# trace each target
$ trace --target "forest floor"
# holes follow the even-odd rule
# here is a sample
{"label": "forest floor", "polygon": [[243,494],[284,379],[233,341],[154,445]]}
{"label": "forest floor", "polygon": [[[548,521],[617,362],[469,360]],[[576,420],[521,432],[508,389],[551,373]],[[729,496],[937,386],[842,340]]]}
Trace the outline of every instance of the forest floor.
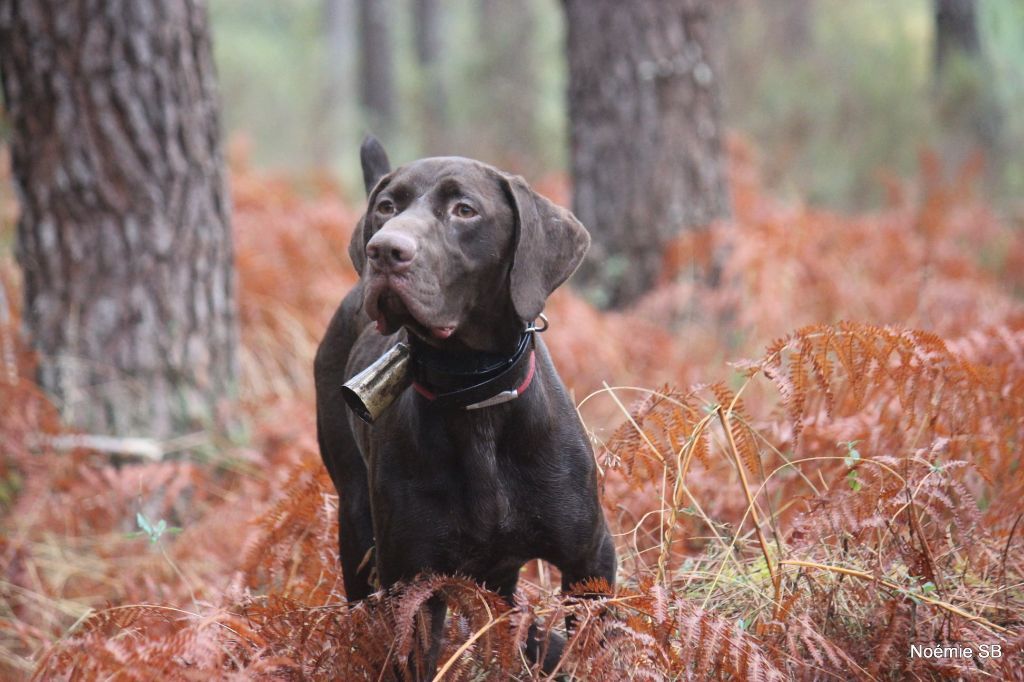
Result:
{"label": "forest floor", "polygon": [[[751,148],[731,142],[734,218],[678,239],[666,253],[664,281],[629,311],[601,313],[567,289],[549,301],[547,342],[595,443],[605,511],[617,539],[620,580],[613,595],[591,600],[560,595],[556,570],[534,561],[523,572],[521,608],[509,613],[494,596],[457,577],[427,578],[354,607],[346,607],[336,559],[336,496],[318,456],[312,395],[312,358],[330,314],[354,279],[345,248],[359,213],[326,177],[272,178],[233,158],[232,179],[242,332],[240,425],[230,437],[204,434],[158,461],[121,459],[83,449],[59,452],[47,436],[67,432],[54,407],[32,383],[32,356],[17,338],[19,283],[11,250],[0,251],[0,279],[7,298],[0,320],[0,677],[49,679],[382,679],[416,645],[415,612],[432,593],[444,593],[451,608],[441,660],[445,679],[538,679],[519,647],[533,618],[555,624],[575,612],[577,625],[559,671],[584,679],[1024,679],[1024,466],[1024,226],[996,213],[974,189],[975,168],[947,177],[925,156],[916,182],[888,181],[889,205],[855,217],[774,201],[762,188]],[[701,280],[713,254],[725,254],[722,286],[711,290]],[[564,179],[548,178],[537,187],[562,204],[568,200]],[[8,201],[0,218],[0,245],[10,244],[14,216]],[[957,648],[934,657],[931,646]]]}

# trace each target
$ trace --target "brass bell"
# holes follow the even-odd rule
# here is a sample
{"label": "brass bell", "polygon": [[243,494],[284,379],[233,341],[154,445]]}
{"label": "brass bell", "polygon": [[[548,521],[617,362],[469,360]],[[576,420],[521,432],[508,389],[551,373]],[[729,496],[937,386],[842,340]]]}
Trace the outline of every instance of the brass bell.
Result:
{"label": "brass bell", "polygon": [[359,418],[370,424],[392,404],[397,398],[412,382],[410,371],[410,347],[404,343],[398,343],[385,353],[377,360],[346,382],[342,389],[342,395],[347,404]]}

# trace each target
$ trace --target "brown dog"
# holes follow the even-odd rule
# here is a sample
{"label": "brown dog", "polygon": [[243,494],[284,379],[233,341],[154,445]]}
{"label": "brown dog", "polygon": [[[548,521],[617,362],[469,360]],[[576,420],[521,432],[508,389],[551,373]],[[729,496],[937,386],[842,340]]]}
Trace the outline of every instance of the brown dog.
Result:
{"label": "brown dog", "polygon": [[[537,557],[561,569],[564,589],[594,577],[615,583],[615,551],[599,504],[593,450],[543,342],[531,328],[550,293],[572,274],[588,249],[589,235],[572,214],[533,192],[523,179],[476,161],[453,157],[422,159],[391,172],[384,149],[370,137],[360,150],[369,202],[348,249],[361,278],[333,317],[316,357],[318,435],[322,456],[338,491],[340,555],[348,599],[360,599],[370,594],[371,550],[382,588],[425,572],[468,575],[512,601],[522,564]],[[411,344],[414,382],[371,427],[354,417],[340,398],[341,385],[401,340]],[[426,672],[434,669],[446,606],[437,599],[432,604],[433,639]],[[544,665],[550,669],[560,654],[558,645],[550,649]],[[527,651],[536,658],[538,646],[533,632]]]}

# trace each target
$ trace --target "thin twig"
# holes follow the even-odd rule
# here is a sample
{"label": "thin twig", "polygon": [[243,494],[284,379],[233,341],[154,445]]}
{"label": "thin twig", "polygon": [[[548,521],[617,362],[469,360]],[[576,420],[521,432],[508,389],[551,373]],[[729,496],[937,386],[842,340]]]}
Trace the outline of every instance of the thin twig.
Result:
{"label": "thin twig", "polygon": [[[740,568],[740,564],[732,554],[732,545],[726,541],[719,533],[713,522],[703,509],[699,502],[683,481],[679,480],[679,486],[700,518],[705,522],[721,545],[737,567]],[[664,464],[665,460],[644,430],[638,424],[629,411],[621,402],[614,393],[614,389],[604,382],[605,389],[612,397],[615,402],[627,417],[631,424],[655,453],[659,462]],[[657,393],[660,397],[664,394]],[[671,400],[677,403],[679,401]]]}
{"label": "thin twig", "polygon": [[[999,582],[1005,586],[1006,582],[1006,567],[1008,554],[1011,546],[1012,540],[1019,524],[1024,514],[1018,514],[1008,536],[1002,555],[1001,564],[1001,578]],[[1009,592],[1007,590],[1004,594],[1004,609],[1008,609]]]}
{"label": "thin twig", "polygon": [[772,564],[767,541],[762,531],[754,497],[752,495],[746,477],[742,462],[739,455],[731,429],[728,418],[721,405],[716,408],[726,434],[732,456],[737,469],[744,492],[747,499],[757,537],[763,553],[772,582],[778,592],[780,584],[775,570]]}
{"label": "thin twig", "polygon": [[779,565],[791,565],[809,568],[814,568],[856,577],[864,580],[877,583],[896,591],[936,606],[961,617],[1004,634],[1013,634],[1010,630],[997,625],[981,616],[974,615],[944,601],[930,597],[922,593],[913,593],[898,584],[859,570],[836,566],[798,560],[781,560]]}
{"label": "thin twig", "polygon": [[496,618],[492,618],[487,624],[475,632],[459,647],[438,671],[434,677],[432,682],[439,682],[447,672],[455,663],[462,654],[476,641],[494,626],[500,622],[507,620],[512,610],[501,615]]}

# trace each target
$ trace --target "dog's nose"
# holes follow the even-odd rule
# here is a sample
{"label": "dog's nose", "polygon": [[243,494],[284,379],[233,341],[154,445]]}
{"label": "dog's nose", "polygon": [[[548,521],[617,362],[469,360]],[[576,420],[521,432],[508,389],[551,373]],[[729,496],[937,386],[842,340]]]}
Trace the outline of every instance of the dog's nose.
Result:
{"label": "dog's nose", "polygon": [[367,256],[373,266],[379,270],[387,269],[393,272],[401,272],[408,269],[416,255],[417,249],[416,241],[410,236],[396,231],[382,231],[374,235],[367,244],[366,251]]}

